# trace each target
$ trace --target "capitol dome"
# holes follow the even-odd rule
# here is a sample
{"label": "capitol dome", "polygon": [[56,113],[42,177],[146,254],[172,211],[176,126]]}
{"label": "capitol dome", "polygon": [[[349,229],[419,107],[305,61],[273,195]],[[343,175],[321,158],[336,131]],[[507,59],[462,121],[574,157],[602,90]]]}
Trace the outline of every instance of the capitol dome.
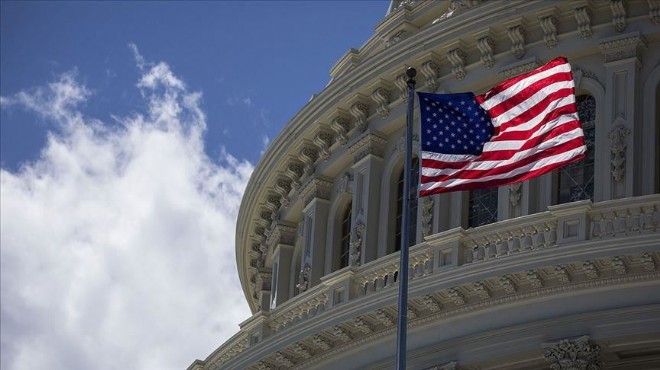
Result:
{"label": "capitol dome", "polygon": [[[360,49],[351,49],[331,68],[329,85],[305,104],[274,140],[253,171],[240,208],[236,233],[236,251],[239,279],[253,315],[240,325],[240,330],[204,360],[193,361],[188,370],[243,369],[393,369],[395,363],[399,257],[401,230],[406,108],[406,66],[417,68],[417,91],[438,93],[484,92],[500,81],[532,70],[559,56],[567,57],[572,66],[578,110],[588,148],[587,159],[534,179],[498,188],[447,193],[420,198],[411,211],[413,241],[410,246],[407,369],[660,369],[660,0],[575,0],[571,1],[475,0],[425,1],[393,0],[373,36]],[[419,127],[415,127],[413,152],[419,151]]]}

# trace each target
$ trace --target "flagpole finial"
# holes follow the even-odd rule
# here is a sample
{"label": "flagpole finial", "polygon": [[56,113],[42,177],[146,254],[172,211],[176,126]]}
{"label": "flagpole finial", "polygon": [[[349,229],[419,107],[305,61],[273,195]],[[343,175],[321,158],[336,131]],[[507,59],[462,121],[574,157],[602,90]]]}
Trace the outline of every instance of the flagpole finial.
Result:
{"label": "flagpole finial", "polygon": [[408,67],[406,70],[406,74],[409,79],[414,79],[417,73],[416,69],[412,67]]}

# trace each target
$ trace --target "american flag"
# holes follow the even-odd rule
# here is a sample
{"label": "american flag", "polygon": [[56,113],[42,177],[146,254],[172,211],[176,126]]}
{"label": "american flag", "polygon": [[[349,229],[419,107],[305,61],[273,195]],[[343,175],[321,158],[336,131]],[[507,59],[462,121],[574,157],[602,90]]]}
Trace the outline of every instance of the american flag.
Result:
{"label": "american flag", "polygon": [[419,93],[422,149],[420,196],[444,192],[500,186],[529,179],[554,170],[566,164],[584,158],[586,149],[575,103],[574,84],[570,65],[565,58],[560,57],[533,71],[502,82],[483,95],[476,96],[472,93],[444,94]]}

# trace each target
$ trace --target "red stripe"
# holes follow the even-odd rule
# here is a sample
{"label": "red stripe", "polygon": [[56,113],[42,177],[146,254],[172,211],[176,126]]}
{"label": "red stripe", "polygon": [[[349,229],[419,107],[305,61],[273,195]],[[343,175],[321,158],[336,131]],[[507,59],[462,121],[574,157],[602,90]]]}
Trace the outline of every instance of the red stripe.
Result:
{"label": "red stripe", "polygon": [[[512,118],[507,121],[500,124],[500,132],[505,132],[510,128],[527,122],[543,112],[549,106],[556,103],[557,100],[573,95],[573,89],[562,89],[546,96],[538,103],[526,111],[513,118]],[[567,113],[573,113],[577,112],[575,104],[570,104],[555,108],[555,110],[564,107],[568,107]]]}
{"label": "red stripe", "polygon": [[533,154],[518,161],[505,165],[486,170],[464,170],[456,172],[450,175],[430,176],[421,176],[421,183],[441,182],[453,179],[476,179],[506,173],[515,169],[551,156],[559,154],[584,146],[584,142],[583,137],[579,137],[561,144]]}
{"label": "red stripe", "polygon": [[[528,130],[522,131],[501,131],[498,136],[493,136],[490,142],[506,141],[513,140],[526,140],[530,137],[544,125],[553,120],[560,118],[560,117],[568,114],[575,113],[573,104],[561,107],[548,113],[543,119],[540,123],[533,127]],[[568,122],[564,124],[569,124]]]}
{"label": "red stripe", "polygon": [[526,172],[525,173],[507,178],[481,182],[471,182],[451,187],[440,187],[428,190],[420,190],[420,196],[426,196],[441,193],[455,191],[469,190],[493,187],[506,185],[530,179],[553,171],[567,164],[579,161],[586,157],[582,154],[566,161],[558,162],[540,169]]}
{"label": "red stripe", "polygon": [[[496,117],[512,108],[521,104],[526,100],[544,88],[554,83],[561,82],[567,82],[572,81],[572,75],[569,71],[552,75],[538,81],[528,86],[514,95],[507,98],[498,104],[489,109],[488,111],[491,117]],[[569,89],[567,86],[565,89]]]}

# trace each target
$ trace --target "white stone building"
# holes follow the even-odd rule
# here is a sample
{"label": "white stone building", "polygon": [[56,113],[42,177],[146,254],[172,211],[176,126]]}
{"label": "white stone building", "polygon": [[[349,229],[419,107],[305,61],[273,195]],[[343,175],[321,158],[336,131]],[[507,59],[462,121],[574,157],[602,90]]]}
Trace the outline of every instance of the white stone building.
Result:
{"label": "white stone building", "polygon": [[197,359],[188,369],[393,369],[395,359],[402,179],[406,101],[404,72],[407,65],[418,69],[417,91],[436,92],[484,91],[505,78],[526,72],[556,57],[565,55],[573,66],[579,110],[589,148],[587,159],[560,171],[518,184],[479,191],[454,192],[420,199],[412,214],[417,225],[410,251],[408,345],[408,369],[660,369],[660,0],[578,0],[574,1],[470,0],[432,1],[394,0],[371,38],[359,49],[350,49],[331,70],[331,83],[300,110],[279,134],[256,167],[243,198],[238,221],[236,253],[241,282],[253,316],[241,324],[240,331],[202,361]]}

